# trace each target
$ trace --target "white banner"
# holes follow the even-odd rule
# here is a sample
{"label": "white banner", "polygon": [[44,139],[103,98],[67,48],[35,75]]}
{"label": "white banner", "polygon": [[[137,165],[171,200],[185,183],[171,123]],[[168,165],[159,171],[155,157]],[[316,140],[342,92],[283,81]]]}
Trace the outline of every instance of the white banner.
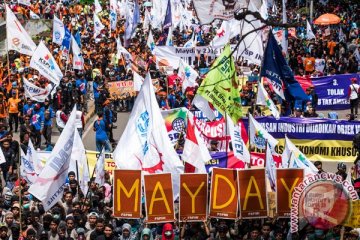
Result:
{"label": "white banner", "polygon": [[23,27],[14,14],[6,4],[6,16],[7,46],[7,50],[14,50],[20,53],[27,55],[32,56],[36,48],[36,44],[34,43],[32,39]]}
{"label": "white banner", "polygon": [[76,114],[76,106],[74,108],[65,127],[48,159],[44,168],[36,180],[35,183],[30,186],[29,191],[34,196],[41,201],[44,207],[45,211],[47,211],[53,206],[62,198],[65,184],[68,173],[73,145],[74,141],[74,137]]}
{"label": "white banner", "polygon": [[52,89],[48,89],[53,86],[51,84],[47,85],[50,87],[44,89],[37,86],[25,79],[23,79],[25,92],[25,96],[30,98],[32,100],[39,102],[44,102],[51,90]]}
{"label": "white banner", "polygon": [[61,79],[62,79],[63,75],[60,69],[52,55],[43,42],[44,41],[41,41],[35,51],[31,59],[30,63],[30,67],[31,67],[39,71],[40,74],[54,83],[54,84],[59,85]]}
{"label": "white banner", "polygon": [[81,50],[72,34],[71,37],[71,46],[73,54],[73,69],[77,69],[80,70],[84,69],[84,61],[83,57],[81,53]]}

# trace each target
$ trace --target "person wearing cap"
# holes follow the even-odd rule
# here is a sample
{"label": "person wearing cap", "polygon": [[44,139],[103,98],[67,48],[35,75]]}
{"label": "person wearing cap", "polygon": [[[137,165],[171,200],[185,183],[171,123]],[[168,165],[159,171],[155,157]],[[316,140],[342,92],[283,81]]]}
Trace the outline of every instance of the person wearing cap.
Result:
{"label": "person wearing cap", "polygon": [[99,217],[99,215],[95,212],[90,212],[87,216],[87,221],[85,225],[86,229],[88,229],[88,232],[86,233],[87,237],[89,234],[89,237],[91,233],[94,229],[95,230],[97,220]]}
{"label": "person wearing cap", "polygon": [[357,78],[351,78],[351,83],[348,90],[348,98],[350,101],[351,114],[355,114],[356,118],[358,113],[359,97],[359,86],[357,83]]}
{"label": "person wearing cap", "polygon": [[218,146],[219,142],[220,141],[215,140],[211,140],[210,142],[210,146],[209,151],[212,152],[219,152]]}
{"label": "person wearing cap", "polygon": [[0,224],[0,240],[7,240],[9,239],[8,234],[8,228],[6,224],[2,222]]}
{"label": "person wearing cap", "polygon": [[31,118],[31,122],[30,123],[33,128],[33,130],[35,138],[34,147],[36,148],[40,148],[41,146],[41,137],[43,133],[44,125],[45,117],[44,119],[44,114],[39,103],[36,103],[32,112]]}
{"label": "person wearing cap", "polygon": [[346,180],[347,176],[346,168],[347,168],[345,163],[341,162],[340,163],[339,162],[337,166],[338,172],[337,170],[336,175],[340,175],[341,176],[343,181]]}
{"label": "person wearing cap", "polygon": [[20,99],[16,97],[16,92],[14,91],[11,92],[11,96],[8,100],[8,107],[9,119],[9,123],[10,131],[13,131],[13,123],[15,126],[15,132],[19,131],[18,130],[19,120],[19,104],[21,101]]}

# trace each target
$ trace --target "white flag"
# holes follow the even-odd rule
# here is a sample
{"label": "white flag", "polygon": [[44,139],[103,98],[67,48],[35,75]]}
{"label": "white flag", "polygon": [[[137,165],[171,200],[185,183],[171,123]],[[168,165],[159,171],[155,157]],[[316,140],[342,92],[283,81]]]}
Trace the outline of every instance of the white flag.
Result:
{"label": "white flag", "polygon": [[158,66],[171,66],[176,69],[177,67],[178,69],[179,65],[180,57],[179,57],[174,53],[173,48],[175,47],[166,46],[162,46],[160,47],[155,47],[155,49],[153,55],[157,56],[156,57],[156,61]]}
{"label": "white flag", "polygon": [[[75,127],[74,134],[74,143],[73,148],[71,154],[71,159],[69,167],[69,171],[74,171],[72,172],[78,173],[77,179],[79,183],[79,185],[83,193],[86,194],[88,189],[88,182],[90,181],[90,177],[88,164],[86,155],[86,151],[83,142],[77,129]],[[76,169],[76,164],[77,166],[78,169]]]}
{"label": "white flag", "polygon": [[256,121],[250,113],[249,115],[249,124],[250,132],[249,136],[250,140],[250,143],[254,145],[258,148],[261,149],[265,149],[266,144],[266,140],[268,142],[272,152],[275,152],[275,147],[278,143],[278,140],[277,140],[273,137],[263,128],[261,124]]}
{"label": "white flag", "polygon": [[270,184],[272,190],[275,191],[276,177],[275,178],[276,165],[273,158],[271,149],[270,148],[269,143],[266,150],[266,162],[265,164],[266,174],[269,180]]}
{"label": "white flag", "polygon": [[193,100],[192,104],[194,104],[198,109],[202,111],[202,112],[206,117],[207,118],[212,121],[216,118],[216,116],[213,109],[210,106],[208,101],[203,97],[198,94],[196,94]]}
{"label": "white flag", "polygon": [[95,183],[99,184],[99,186],[103,186],[105,182],[105,172],[104,167],[105,155],[105,151],[103,148],[98,159],[97,160],[95,168],[95,173],[96,177],[95,179]]}
{"label": "white flag", "polygon": [[55,43],[61,46],[64,38],[65,36],[65,27],[62,21],[59,19],[54,15],[53,24],[53,34],[52,39],[53,43]]}
{"label": "white flag", "polygon": [[34,147],[32,142],[30,138],[29,141],[26,155],[28,158],[31,163],[32,161],[35,171],[36,174],[39,175],[43,169],[44,168],[39,157],[39,155],[37,151]]}
{"label": "white flag", "polygon": [[148,35],[147,44],[147,45],[151,52],[153,52],[153,51],[155,48],[155,43],[153,37],[152,31],[150,30]]}
{"label": "white flag", "polygon": [[76,107],[74,107],[65,127],[48,159],[44,168],[36,180],[35,183],[30,186],[29,191],[30,193],[42,202],[45,211],[47,211],[53,206],[62,198],[66,180],[68,173],[73,146],[76,114]]}
{"label": "white flag", "polygon": [[58,65],[52,55],[48,49],[45,45],[43,41],[41,41],[35,51],[31,59],[30,63],[30,67],[36,69],[40,74],[54,83],[54,84],[59,85],[61,79],[62,79],[63,75]]}
{"label": "white flag", "polygon": [[182,156],[182,160],[188,163],[197,169],[194,171],[197,173],[206,173],[205,163],[212,159],[212,158],[204,141],[200,136],[199,130],[197,128],[194,123],[194,117],[192,113],[188,111],[188,117],[186,137]]}
{"label": "white flag", "polygon": [[132,59],[132,55],[123,47],[121,43],[120,38],[117,38],[116,42],[117,44],[117,58],[121,58],[121,54],[123,54],[125,58],[125,60],[129,60]]}
{"label": "white flag", "polygon": [[127,125],[120,139],[116,148],[113,153],[117,167],[121,169],[141,169],[145,172],[152,173],[156,173],[167,172],[172,173],[173,178],[174,193],[176,197],[179,192],[179,184],[178,180],[179,174],[183,172],[183,165],[179,158],[170,141],[161,112],[156,100],[151,78],[149,72],[142,86],[139,94],[136,100]]}
{"label": "white flag", "polygon": [[345,42],[346,41],[346,37],[344,33],[343,32],[341,25],[339,28],[339,35],[338,33],[339,38],[339,42]]}
{"label": "white flag", "polygon": [[235,125],[234,124],[230,117],[226,117],[227,127],[230,134],[232,147],[233,147],[233,151],[236,158],[246,163],[250,163],[250,153],[241,135],[241,130],[239,126],[239,124]]}
{"label": "white flag", "polygon": [[29,160],[21,148],[20,149],[20,158],[21,162],[20,167],[20,174],[29,184],[33,184],[36,180],[37,176],[34,169],[33,163],[29,161]]}
{"label": "white flag", "polygon": [[101,32],[105,27],[104,26],[100,20],[96,13],[93,14],[94,31],[94,38],[96,38]]}
{"label": "white flag", "polygon": [[97,14],[101,12],[102,10],[102,8],[99,2],[99,0],[95,0],[94,2],[95,8],[95,14]]}
{"label": "white flag", "polygon": [[166,43],[166,46],[173,46],[173,36],[172,27],[169,27],[168,32]]}
{"label": "white flag", "polygon": [[182,89],[183,93],[185,92],[188,87],[190,87],[190,88],[198,86],[198,84],[196,81],[199,75],[197,71],[196,71],[189,65],[184,61],[181,58],[180,61],[178,72],[179,75],[182,80]]}
{"label": "white flag", "polygon": [[36,44],[34,43],[32,39],[18,20],[14,14],[8,6],[6,4],[6,23],[7,45],[7,50],[14,50],[22,54],[32,56],[36,48]]}
{"label": "white flag", "polygon": [[40,18],[40,16],[36,14],[32,11],[30,9],[30,18],[35,20],[39,20]]}
{"label": "white flag", "polygon": [[117,25],[117,9],[118,11],[117,1],[115,0],[110,0],[110,24],[111,30],[115,30]]}
{"label": "white flag", "polygon": [[231,34],[231,30],[229,21],[223,21],[221,27],[218,29],[216,34],[212,41],[211,41],[209,45],[214,48],[221,48],[225,46],[225,45],[229,43]]}
{"label": "white flag", "polygon": [[197,39],[195,34],[195,30],[194,28],[192,35],[192,37],[182,46],[185,48],[192,48],[196,47],[197,43]]}
{"label": "white flag", "polygon": [[140,91],[142,85],[144,81],[144,78],[141,76],[135,71],[133,71],[133,75],[134,87],[134,91]]}
{"label": "white flag", "polygon": [[276,106],[272,100],[269,96],[262,83],[259,83],[258,86],[257,98],[256,103],[258,105],[267,106],[271,112],[273,116],[277,119],[281,118],[280,117],[280,114]]}
{"label": "white flag", "polygon": [[1,146],[0,149],[0,164],[2,164],[6,162],[6,160],[3,152]]}
{"label": "white flag", "polygon": [[18,0],[18,4],[20,4],[30,7],[31,5],[31,0]]}
{"label": "white flag", "polygon": [[84,69],[84,61],[83,57],[81,53],[81,50],[72,34],[71,37],[71,46],[73,54],[73,69],[77,69],[80,70]]}
{"label": "white flag", "polygon": [[309,22],[307,21],[305,22],[307,22],[306,37],[308,39],[314,39],[316,38],[311,28],[311,26]]}
{"label": "white flag", "polygon": [[[25,79],[23,79],[25,92],[25,96],[30,98],[32,100],[39,102],[44,102],[47,97],[50,93],[51,89],[48,88],[48,87],[44,89],[37,86]],[[47,86],[51,87],[51,84]]]}

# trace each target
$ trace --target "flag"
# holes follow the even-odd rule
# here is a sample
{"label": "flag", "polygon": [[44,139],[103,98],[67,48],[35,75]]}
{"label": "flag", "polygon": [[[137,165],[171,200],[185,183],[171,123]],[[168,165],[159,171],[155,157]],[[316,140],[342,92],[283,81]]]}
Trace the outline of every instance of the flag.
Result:
{"label": "flag", "polygon": [[73,69],[77,69],[80,70],[84,69],[84,60],[82,55],[81,50],[78,45],[77,42],[73,36],[71,36],[71,43],[73,55]]}
{"label": "flag", "polygon": [[90,181],[90,177],[88,164],[86,155],[86,151],[83,142],[77,129],[76,127],[74,130],[74,142],[71,154],[71,158],[69,167],[69,171],[72,171],[78,174],[77,179],[79,183],[79,185],[83,193],[86,194],[88,190],[88,182]]}
{"label": "flag", "polygon": [[31,0],[18,0],[18,2],[17,0],[18,4],[22,4],[29,7],[31,6]]}
{"label": "flag", "polygon": [[13,50],[26,55],[32,56],[36,48],[36,44],[34,43],[32,39],[23,27],[9,7],[6,4],[6,23],[7,45],[7,50]]}
{"label": "flag", "polygon": [[225,46],[225,45],[229,43],[230,39],[231,30],[230,23],[229,21],[223,21],[221,27],[218,29],[216,34],[212,41],[211,41],[209,45],[214,48],[221,48]]}
{"label": "flag", "polygon": [[[263,65],[261,69],[261,76],[266,78],[271,83],[276,94],[277,94],[284,99],[290,100],[294,99],[307,101],[308,97],[298,82],[294,77],[293,73],[282,54],[274,36],[270,30],[268,42],[266,47],[263,61]],[[283,84],[286,90],[284,95]]]}
{"label": "flag", "polygon": [[3,152],[1,146],[0,148],[0,164],[6,163],[6,160]]}
{"label": "flag", "polygon": [[194,104],[203,114],[207,118],[211,121],[213,121],[216,117],[214,111],[210,105],[210,103],[205,98],[200,95],[196,94],[193,100],[192,104]]}
{"label": "flag", "polygon": [[275,147],[278,143],[278,140],[277,140],[273,137],[263,128],[261,124],[256,121],[250,113],[249,116],[249,132],[250,144],[254,144],[257,148],[261,149],[265,149],[266,143],[266,139],[268,143],[272,152],[275,152]]}
{"label": "flag", "polygon": [[81,39],[80,31],[77,31],[75,35],[74,34],[74,39],[75,39],[80,49],[82,48]]}
{"label": "flag", "polygon": [[32,11],[30,9],[30,19],[37,20],[41,19],[40,18],[39,16]]}
{"label": "flag", "polygon": [[105,27],[104,26],[100,20],[96,13],[95,12],[93,16],[94,28],[94,38],[96,38],[101,32]]}
{"label": "flag", "polygon": [[54,15],[53,24],[53,30],[52,39],[53,43],[55,43],[61,46],[65,35],[65,27],[62,21]]}
{"label": "flag", "polygon": [[51,84],[47,86],[49,86],[50,87],[43,88],[41,88],[32,83],[25,79],[23,79],[25,94],[25,96],[29,98],[34,101],[40,102],[44,102],[50,93],[51,89],[48,88],[51,87]]}
{"label": "flag", "polygon": [[246,163],[250,163],[250,153],[243,139],[241,134],[241,130],[239,126],[239,124],[234,124],[231,120],[230,122],[228,116],[226,119],[227,128],[231,138],[231,142],[234,154],[236,158]]}
{"label": "flag", "polygon": [[191,38],[182,46],[185,48],[191,48],[196,47],[197,43],[197,41],[195,35],[195,29],[193,29],[193,32]]}
{"label": "flag", "polygon": [[111,30],[115,30],[117,25],[117,1],[115,0],[110,0],[110,24]]}
{"label": "flag", "polygon": [[263,0],[262,3],[262,4],[259,10],[260,14],[263,19],[267,20],[269,15],[268,12],[268,8],[267,6],[268,4],[266,0]]}
{"label": "flag", "polygon": [[117,58],[121,58],[121,54],[123,54],[125,58],[125,60],[129,60],[132,59],[132,55],[122,46],[120,38],[117,38],[116,42],[117,44]]}
{"label": "flag", "polygon": [[316,38],[311,28],[311,26],[309,22],[307,21],[305,22],[307,22],[306,37],[308,39],[314,39]]}
{"label": "flag", "polygon": [[269,179],[270,185],[272,190],[275,191],[276,177],[275,178],[276,165],[272,155],[271,148],[267,142],[267,145],[265,157],[266,157],[265,162],[266,160],[265,166],[266,164],[265,168],[267,177]]}
{"label": "flag", "polygon": [[360,57],[359,48],[356,48],[355,52],[354,50],[354,55],[359,65],[360,65]]}
{"label": "flag", "polygon": [[69,58],[70,47],[72,36],[70,30],[65,26],[65,33],[62,43],[61,48],[62,52],[62,56],[65,56],[68,60]]}
{"label": "flag", "polygon": [[187,124],[186,137],[182,155],[182,160],[188,163],[197,169],[195,172],[200,173],[206,173],[205,163],[212,159],[204,141],[200,136],[200,134],[197,128],[194,123],[194,117],[192,113],[188,111],[188,119]]}
{"label": "flag", "polygon": [[148,173],[156,173],[167,172],[172,174],[175,197],[179,192],[179,174],[183,172],[183,165],[178,156],[171,143],[166,129],[164,120],[161,114],[155,95],[150,74],[148,73],[137,97],[126,127],[120,139],[116,148],[113,153],[116,166],[121,169],[140,169]]}
{"label": "flag", "polygon": [[95,14],[97,14],[101,12],[102,10],[102,8],[99,2],[99,0],[95,0],[94,2],[95,8]]}
{"label": "flag", "polygon": [[198,84],[196,81],[199,76],[198,72],[196,71],[189,65],[184,61],[181,58],[180,60],[178,72],[178,76],[179,75],[182,81],[182,88],[183,94],[189,86],[189,88],[195,88],[193,87],[198,86]]}
{"label": "flag", "polygon": [[103,186],[105,182],[105,172],[104,168],[105,154],[105,149],[102,149],[101,153],[100,154],[98,159],[97,160],[95,168],[95,174],[96,178],[95,179],[95,183],[99,184],[99,186]]}
{"label": "flag", "polygon": [[168,0],[166,12],[163,25],[163,29],[170,28],[172,25],[172,17],[171,4],[170,0]]}
{"label": "flag", "polygon": [[74,135],[76,115],[76,107],[74,107],[65,127],[60,136],[49,158],[48,158],[45,166],[36,180],[35,183],[30,186],[29,191],[30,193],[42,202],[45,211],[47,211],[53,206],[62,198],[66,180],[67,178],[74,141]]}
{"label": "flag", "polygon": [[173,46],[173,42],[172,38],[173,40],[173,34],[172,29],[170,26],[168,29],[168,33],[166,41],[166,44],[164,45],[169,46]]}
{"label": "flag", "polygon": [[345,42],[346,41],[346,37],[345,34],[344,34],[341,26],[339,26],[339,42]]}
{"label": "flag", "polygon": [[171,66],[175,69],[177,69],[179,67],[180,57],[177,56],[172,50],[173,47],[165,46],[157,46],[154,51],[153,55],[157,56],[156,57],[156,61],[158,66]]}
{"label": "flag", "polygon": [[152,31],[150,30],[148,35],[147,44],[147,45],[151,52],[153,52],[155,48],[155,43],[153,37]]}
{"label": "flag", "polygon": [[[281,45],[282,47],[282,51],[286,54],[284,55],[288,56],[288,29],[286,28],[284,28],[282,33],[283,33]],[[283,24],[286,24],[287,22],[287,17],[286,6],[287,0],[282,0],[282,7],[283,21],[282,19]]]}
{"label": "flag", "polygon": [[260,82],[258,85],[257,99],[256,102],[257,105],[267,106],[271,112],[273,116],[277,119],[281,118],[280,117],[280,114],[276,106],[272,100],[269,96],[263,85],[264,84]]}
{"label": "flag", "polygon": [[30,162],[27,156],[20,147],[20,162],[21,160],[20,169],[20,174],[29,184],[33,184],[36,180],[37,176],[32,162]]}
{"label": "flag", "polygon": [[140,12],[138,2],[139,1],[135,0],[134,3],[133,15],[131,17],[131,12],[128,11],[127,13],[125,25],[125,37],[124,35],[125,41],[126,41],[132,38],[132,36],[138,24],[139,22],[140,24]]}
{"label": "flag", "polygon": [[31,140],[32,139],[29,139],[28,146],[26,154],[27,158],[28,156],[29,161],[33,163],[34,169],[36,174],[39,175],[43,169],[44,168],[38,155],[38,153],[36,149],[35,149]]}
{"label": "flag", "polygon": [[141,76],[135,71],[133,71],[133,77],[134,87],[134,91],[140,91],[142,85],[144,81],[144,78]]}
{"label": "flag", "polygon": [[197,93],[203,97],[208,101],[223,115],[228,114],[235,124],[241,119],[242,115],[242,108],[239,90],[239,83],[235,73],[235,67],[233,59],[231,55],[230,45],[226,45],[223,52],[221,54],[215,61],[210,70],[203,81],[198,89]]}
{"label": "flag", "polygon": [[33,55],[30,62],[30,67],[35,69],[35,70],[39,71],[40,74],[54,83],[54,84],[59,85],[61,79],[62,79],[63,75],[59,67],[50,52],[45,45],[43,41],[40,41],[40,42]]}

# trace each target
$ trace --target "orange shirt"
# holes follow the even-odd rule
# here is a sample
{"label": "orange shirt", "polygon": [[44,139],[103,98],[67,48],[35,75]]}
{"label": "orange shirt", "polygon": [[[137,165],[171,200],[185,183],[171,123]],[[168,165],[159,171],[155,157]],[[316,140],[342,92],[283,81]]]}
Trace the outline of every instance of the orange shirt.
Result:
{"label": "orange shirt", "polygon": [[329,50],[329,54],[332,55],[336,54],[335,53],[334,49],[336,46],[336,42],[332,41],[329,41],[327,46]]}
{"label": "orange shirt", "polygon": [[305,71],[309,72],[313,72],[315,69],[315,58],[313,57],[308,57],[304,59],[304,65]]}
{"label": "orange shirt", "polygon": [[16,98],[11,97],[8,101],[9,113],[19,113],[18,104],[21,100]]}

